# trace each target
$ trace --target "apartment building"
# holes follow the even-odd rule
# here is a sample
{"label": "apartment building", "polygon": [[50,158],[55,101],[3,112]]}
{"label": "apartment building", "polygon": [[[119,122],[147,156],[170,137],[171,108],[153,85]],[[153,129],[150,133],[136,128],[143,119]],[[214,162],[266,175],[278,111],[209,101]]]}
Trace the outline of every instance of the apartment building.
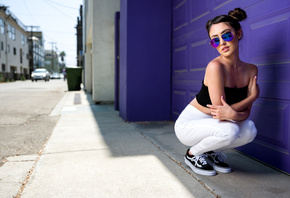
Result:
{"label": "apartment building", "polygon": [[48,71],[52,73],[55,72],[60,72],[60,69],[58,59],[58,55],[56,51],[52,50],[44,50],[45,66],[45,67]]}
{"label": "apartment building", "polygon": [[9,79],[18,80],[22,76],[29,79],[29,59],[28,52],[29,48],[27,40],[28,37],[26,32],[26,28],[18,18],[4,6],[0,4],[0,73],[2,77],[1,79]]}
{"label": "apartment building", "polygon": [[34,29],[29,26],[28,25],[28,29],[30,27],[30,31],[27,31],[27,35],[29,35],[28,39],[29,49],[29,57],[30,57],[29,61],[30,71],[32,71],[37,68],[43,68],[45,67],[44,48],[44,44],[43,35],[41,31],[31,31]]}

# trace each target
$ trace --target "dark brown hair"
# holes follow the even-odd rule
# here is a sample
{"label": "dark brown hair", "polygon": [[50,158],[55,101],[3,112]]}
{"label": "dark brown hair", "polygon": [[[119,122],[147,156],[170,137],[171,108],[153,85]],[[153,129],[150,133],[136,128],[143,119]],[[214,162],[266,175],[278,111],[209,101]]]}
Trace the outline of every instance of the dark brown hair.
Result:
{"label": "dark brown hair", "polygon": [[208,21],[206,25],[206,28],[208,32],[208,36],[209,35],[210,29],[213,24],[217,24],[223,22],[235,29],[235,31],[238,31],[241,27],[241,26],[239,22],[247,18],[246,12],[243,9],[239,8],[235,8],[235,9],[228,12],[228,15],[220,15],[211,20]]}

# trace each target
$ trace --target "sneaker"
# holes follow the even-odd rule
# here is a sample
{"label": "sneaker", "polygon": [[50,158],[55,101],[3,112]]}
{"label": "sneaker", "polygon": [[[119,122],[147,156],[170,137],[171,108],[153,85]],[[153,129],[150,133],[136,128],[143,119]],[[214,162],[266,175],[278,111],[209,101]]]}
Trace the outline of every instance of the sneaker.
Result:
{"label": "sneaker", "polygon": [[197,156],[191,155],[189,154],[189,150],[188,150],[184,158],[185,160],[185,162],[195,173],[203,175],[210,176],[216,175],[216,171],[213,168],[213,167],[208,164],[205,159],[206,156],[202,154],[202,155]]}
{"label": "sneaker", "polygon": [[205,154],[210,161],[210,163],[212,163],[213,168],[217,171],[223,173],[227,173],[231,172],[231,167],[227,164],[224,162],[224,157],[226,157],[225,154],[221,153],[222,152],[218,152],[208,151],[210,152],[206,152]]}

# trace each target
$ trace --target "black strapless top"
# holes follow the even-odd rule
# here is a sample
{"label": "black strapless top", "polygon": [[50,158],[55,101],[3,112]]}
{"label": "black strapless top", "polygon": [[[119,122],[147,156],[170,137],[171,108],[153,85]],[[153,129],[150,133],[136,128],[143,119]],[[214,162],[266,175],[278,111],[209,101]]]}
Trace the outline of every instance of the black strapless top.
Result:
{"label": "black strapless top", "polygon": [[[232,88],[226,87],[224,88],[226,100],[227,104],[231,105],[241,101],[247,97],[248,86],[244,86],[246,87],[238,88]],[[212,104],[211,100],[209,95],[208,88],[205,84],[204,86],[204,82],[202,80],[202,85],[201,89],[197,95],[196,96],[197,102],[201,105],[205,107],[206,107],[207,104]]]}

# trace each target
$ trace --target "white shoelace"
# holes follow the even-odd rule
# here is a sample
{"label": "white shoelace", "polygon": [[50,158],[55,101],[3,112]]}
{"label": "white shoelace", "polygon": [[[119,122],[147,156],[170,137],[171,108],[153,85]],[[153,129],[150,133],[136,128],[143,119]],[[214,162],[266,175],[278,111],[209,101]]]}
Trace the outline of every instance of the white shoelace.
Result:
{"label": "white shoelace", "polygon": [[195,163],[197,163],[197,161],[200,161],[201,165],[206,165],[207,163],[205,159],[205,156],[203,155],[198,155],[200,156],[195,156],[195,160],[196,158]]}

